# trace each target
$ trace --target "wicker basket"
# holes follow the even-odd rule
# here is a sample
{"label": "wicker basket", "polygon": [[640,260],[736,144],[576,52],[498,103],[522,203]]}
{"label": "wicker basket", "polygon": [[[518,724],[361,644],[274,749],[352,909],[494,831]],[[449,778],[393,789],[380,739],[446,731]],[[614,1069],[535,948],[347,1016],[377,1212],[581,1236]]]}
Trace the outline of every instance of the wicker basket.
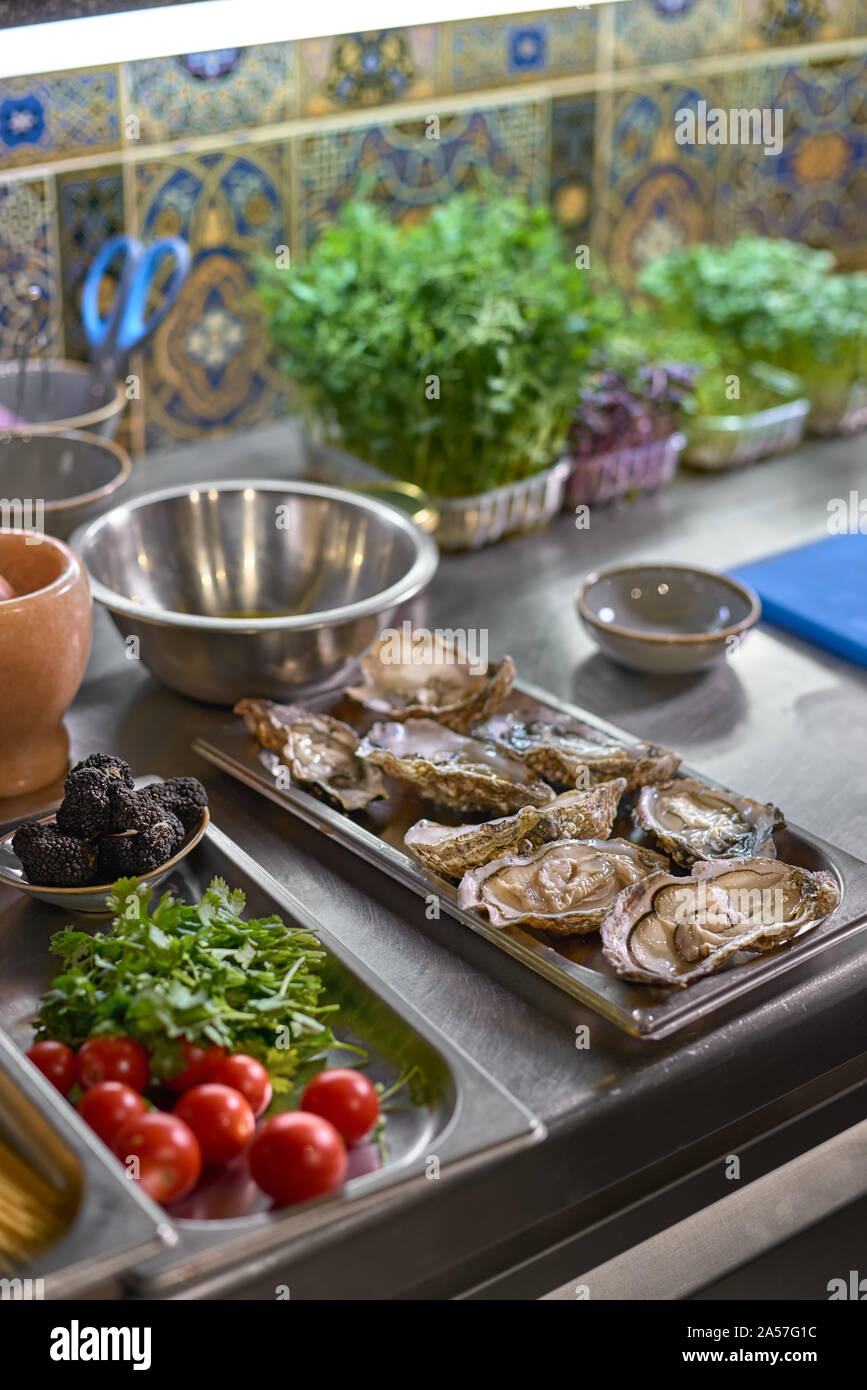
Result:
{"label": "wicker basket", "polygon": [[684,434],[674,432],[663,439],[587,456],[565,456],[572,470],[565,489],[565,505],[571,506],[609,501],[623,496],[630,492],[652,490],[670,481],[676,470],[679,456],[685,442]]}
{"label": "wicker basket", "polygon": [[799,377],[764,363],[753,363],[749,371],[756,381],[780,397],[780,404],[751,414],[699,415],[690,420],[687,430],[687,442],[683,452],[683,464],[705,471],[716,471],[741,466],[794,449],[802,441],[810,406]]}

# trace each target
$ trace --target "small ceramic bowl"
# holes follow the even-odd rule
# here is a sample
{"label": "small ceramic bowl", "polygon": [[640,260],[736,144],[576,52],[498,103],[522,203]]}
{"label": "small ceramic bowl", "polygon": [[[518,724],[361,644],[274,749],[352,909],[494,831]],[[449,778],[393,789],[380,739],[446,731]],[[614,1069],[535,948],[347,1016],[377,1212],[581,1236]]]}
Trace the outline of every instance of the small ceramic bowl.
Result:
{"label": "small ceramic bowl", "polygon": [[[33,885],[27,880],[22,867],[11,846],[16,827],[0,839],[0,884],[18,889],[41,901],[70,912],[107,914],[112,912],[107,899],[113,885],[107,884],[74,888]],[[197,826],[188,831],[181,847],[172,858],[155,870],[139,877],[139,881],[154,888],[163,881],[177,865],[201,841],[209,822],[209,812],[206,806]],[[40,824],[52,823],[56,818],[54,814],[39,819]]]}
{"label": "small ceramic bowl", "polygon": [[665,675],[691,673],[704,669],[728,655],[762,616],[759,597],[746,586],[720,574],[690,567],[667,564],[639,564],[614,567],[587,575],[577,595],[578,612],[585,626],[603,652],[617,662],[643,672]]}

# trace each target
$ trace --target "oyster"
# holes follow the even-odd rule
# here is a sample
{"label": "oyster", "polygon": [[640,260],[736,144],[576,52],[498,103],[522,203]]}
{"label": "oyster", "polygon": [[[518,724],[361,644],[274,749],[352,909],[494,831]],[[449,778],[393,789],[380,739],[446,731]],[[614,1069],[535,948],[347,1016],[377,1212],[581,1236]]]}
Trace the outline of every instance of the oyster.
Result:
{"label": "oyster", "polygon": [[683,987],[721,967],[735,951],[766,952],[788,941],[803,927],[821,920],[836,908],[841,898],[835,876],[826,871],[812,872],[767,858],[705,860],[695,864],[690,877],[678,877],[661,871],[622,891],[601,927],[604,955],[621,976],[639,981]]}
{"label": "oyster", "polygon": [[525,805],[541,805],[553,799],[555,794],[549,786],[531,780],[528,770],[522,762],[501,753],[494,746],[460,734],[430,719],[410,719],[403,723],[376,723],[359,745],[358,755],[407,785],[419,796],[450,808],[463,811],[492,811],[506,815]]}
{"label": "oyster", "polygon": [[658,786],[643,786],[633,816],[636,825],[654,835],[660,846],[678,862],[688,867],[694,861],[724,858],[775,857],[773,831],[785,823],[778,809],[705,784],[697,780],[683,778]]}
{"label": "oyster", "polygon": [[457,894],[460,908],[483,909],[494,926],[521,924],[541,928],[560,936],[591,932],[604,920],[621,889],[668,865],[664,857],[624,839],[592,840],[562,840],[547,845],[524,857],[508,855],[464,875]]}
{"label": "oyster", "polygon": [[359,738],[348,725],[328,715],[312,713],[300,705],[282,705],[263,699],[241,699],[233,710],[242,716],[250,730],[262,746],[279,754],[281,760],[299,784],[318,793],[347,811],[363,809],[372,801],[387,796],[381,772],[376,767],[356,756]]}
{"label": "oyster", "polygon": [[509,692],[515,677],[514,663],[509,656],[482,671],[476,670],[464,650],[455,643],[449,644],[436,634],[429,633],[395,644],[394,638],[380,638],[360,661],[364,684],[346,690],[346,694],[370,710],[398,721],[429,716],[460,732],[466,732],[474,722],[496,708]]}
{"label": "oyster", "polygon": [[568,725],[551,724],[519,713],[493,717],[472,730],[475,737],[488,739],[513,756],[521,758],[532,772],[557,787],[591,786],[613,778],[625,777],[629,789],[672,779],[681,761],[673,752],[642,742],[625,744],[590,726],[573,721]]}
{"label": "oyster", "polygon": [[623,779],[615,779],[588,791],[574,790],[563,794],[541,806],[524,806],[514,815],[477,824],[449,826],[428,820],[420,820],[407,831],[403,841],[425,866],[438,874],[458,878],[467,871],[485,864],[509,851],[519,854],[527,854],[546,843],[557,840],[607,837],[610,833],[626,783]]}

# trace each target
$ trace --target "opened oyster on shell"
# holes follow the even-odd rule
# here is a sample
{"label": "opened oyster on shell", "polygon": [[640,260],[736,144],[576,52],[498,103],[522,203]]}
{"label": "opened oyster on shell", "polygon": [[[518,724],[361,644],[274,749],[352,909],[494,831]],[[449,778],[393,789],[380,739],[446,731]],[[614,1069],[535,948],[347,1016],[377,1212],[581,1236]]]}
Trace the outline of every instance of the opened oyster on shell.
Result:
{"label": "opened oyster on shell", "polygon": [[492,924],[499,927],[522,924],[563,936],[593,932],[607,915],[619,893],[627,886],[667,866],[664,857],[624,839],[592,840],[563,840],[546,845],[527,856],[508,855],[464,874],[457,898],[460,908],[485,910]]}
{"label": "opened oyster on shell", "polygon": [[620,975],[636,981],[684,987],[723,966],[736,951],[765,952],[791,940],[804,927],[819,922],[836,908],[841,898],[836,878],[828,871],[810,871],[767,858],[750,858],[734,861],[726,859],[697,862],[688,878],[659,871],[623,891],[601,926],[604,955]]}
{"label": "opened oyster on shell", "polygon": [[460,732],[467,732],[472,723],[498,707],[510,690],[515,677],[515,666],[509,655],[497,664],[478,667],[459,644],[447,642],[436,633],[406,634],[402,632],[378,640],[361,660],[363,683],[344,692],[367,709],[397,721],[415,718],[432,717]]}
{"label": "opened oyster on shell", "polygon": [[687,867],[697,860],[752,857],[775,858],[773,831],[785,824],[782,814],[778,809],[692,779],[675,779],[665,785],[643,787],[633,814],[636,825],[652,834],[663,849],[679,863]]}
{"label": "opened oyster on shell", "polygon": [[624,779],[616,779],[587,791],[577,790],[566,792],[541,806],[525,806],[513,815],[476,824],[448,826],[429,820],[419,820],[405,833],[404,842],[425,866],[437,874],[458,879],[468,870],[482,866],[510,851],[523,856],[545,844],[556,840],[604,838],[609,835],[626,785]]}
{"label": "opened oyster on shell", "polygon": [[241,699],[233,711],[242,716],[250,730],[262,746],[277,753],[295,781],[348,811],[363,809],[373,801],[388,795],[379,769],[357,756],[359,737],[348,725],[328,715],[312,713],[299,704],[281,705],[265,699]]}
{"label": "opened oyster on shell", "polygon": [[459,811],[472,812],[491,811],[506,815],[525,805],[541,805],[553,800],[555,793],[549,786],[532,780],[524,763],[503,754],[492,745],[460,734],[430,719],[422,719],[396,723],[376,723],[359,745],[358,755],[406,785],[418,796]]}
{"label": "opened oyster on shell", "polygon": [[533,773],[558,788],[594,785],[618,777],[626,778],[628,790],[646,784],[669,781],[676,773],[681,760],[675,753],[643,742],[625,744],[588,725],[574,723],[563,726],[535,719],[530,715],[518,713],[492,717],[472,730],[474,737],[490,740],[510,755],[521,759]]}

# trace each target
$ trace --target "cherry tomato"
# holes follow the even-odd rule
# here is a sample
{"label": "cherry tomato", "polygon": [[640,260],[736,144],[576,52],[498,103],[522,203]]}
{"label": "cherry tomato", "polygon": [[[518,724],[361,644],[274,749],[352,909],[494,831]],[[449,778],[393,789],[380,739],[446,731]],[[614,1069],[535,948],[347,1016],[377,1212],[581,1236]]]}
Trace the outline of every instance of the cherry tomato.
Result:
{"label": "cherry tomato", "polygon": [[255,1117],[262,1115],[270,1103],[272,1096],[272,1087],[268,1073],[264,1066],[255,1059],[244,1054],[231,1054],[224,1058],[209,1072],[208,1080],[237,1090],[246,1098]]}
{"label": "cherry tomato", "polygon": [[[147,1194],[159,1203],[165,1204],[183,1197],[193,1189],[202,1171],[202,1156],[198,1141],[188,1126],[176,1116],[158,1111],[150,1111],[125,1122],[114,1138],[111,1149]],[[134,1168],[129,1161],[134,1158],[138,1161]]]}
{"label": "cherry tomato", "polygon": [[146,1105],[141,1095],[131,1087],[119,1081],[106,1081],[95,1085],[83,1092],[76,1107],[84,1120],[103,1142],[110,1146],[114,1138],[125,1123],[146,1112]]}
{"label": "cherry tomato", "polygon": [[252,1110],[244,1096],[230,1087],[212,1083],[204,1083],[185,1092],[175,1104],[172,1112],[185,1122],[197,1137],[205,1164],[222,1165],[237,1157],[246,1147],[255,1131],[255,1121]]}
{"label": "cherry tomato", "polygon": [[210,1070],[221,1062],[226,1055],[226,1049],[213,1045],[205,1049],[184,1039],[182,1045],[185,1062],[183,1069],[165,1082],[166,1086],[175,1093],[181,1093],[210,1079]]}
{"label": "cherry tomato", "polygon": [[28,1057],[40,1071],[64,1096],[68,1095],[75,1079],[75,1056],[71,1048],[59,1041],[44,1040],[35,1043],[27,1052]]}
{"label": "cherry tomato", "polygon": [[146,1089],[150,1076],[150,1067],[147,1053],[140,1043],[129,1037],[98,1036],[88,1039],[76,1053],[76,1078],[83,1089],[108,1081],[120,1081],[140,1092]]}
{"label": "cherry tomato", "polygon": [[342,1138],[333,1125],[319,1116],[298,1111],[282,1113],[266,1121],[259,1129],[249,1148],[249,1166],[255,1181],[279,1206],[306,1200],[332,1191],[343,1183],[347,1166],[346,1149]]}
{"label": "cherry tomato", "polygon": [[355,1070],[338,1068],[323,1071],[315,1076],[308,1084],[303,1093],[300,1104],[301,1110],[317,1114],[330,1121],[348,1143],[356,1142],[369,1132],[379,1116],[379,1099],[374,1087],[367,1077]]}

